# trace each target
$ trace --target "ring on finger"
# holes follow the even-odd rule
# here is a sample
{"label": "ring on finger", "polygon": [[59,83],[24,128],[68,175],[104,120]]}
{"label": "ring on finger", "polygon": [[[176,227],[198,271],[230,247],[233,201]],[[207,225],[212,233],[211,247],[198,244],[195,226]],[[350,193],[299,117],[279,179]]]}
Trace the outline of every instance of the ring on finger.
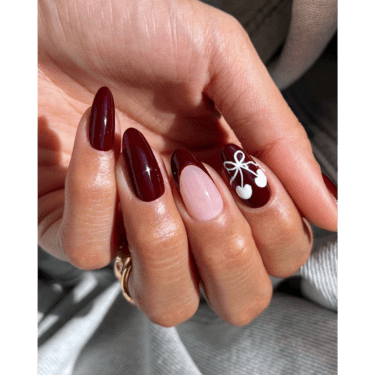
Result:
{"label": "ring on finger", "polygon": [[127,301],[134,305],[135,303],[131,297],[129,291],[128,286],[128,282],[132,269],[132,261],[130,256],[123,256],[121,253],[121,245],[116,257],[114,264],[114,272],[116,276],[120,282],[122,292],[124,296]]}

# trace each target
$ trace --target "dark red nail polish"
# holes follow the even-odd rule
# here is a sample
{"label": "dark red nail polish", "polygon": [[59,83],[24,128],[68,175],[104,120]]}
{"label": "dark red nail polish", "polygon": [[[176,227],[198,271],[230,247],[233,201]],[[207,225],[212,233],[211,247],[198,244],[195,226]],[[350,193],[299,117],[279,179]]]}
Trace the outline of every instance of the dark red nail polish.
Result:
{"label": "dark red nail polish", "polygon": [[189,151],[182,149],[178,149],[173,152],[171,159],[171,168],[174,181],[179,192],[180,190],[179,184],[180,176],[182,171],[186,166],[191,165],[195,166],[201,169],[211,178],[208,172],[202,163],[192,155]]}
{"label": "dark red nail polish", "polygon": [[92,147],[101,151],[107,151],[112,149],[114,143],[115,121],[115,109],[113,97],[111,91],[106,87],[101,87],[98,91],[93,101],[89,125],[89,137]]}
{"label": "dark red nail polish", "polygon": [[229,180],[232,187],[244,203],[250,207],[257,208],[264,206],[269,201],[271,194],[266,176],[257,163],[238,146],[233,144],[228,144],[222,149],[221,154],[225,172]]}
{"label": "dark red nail polish", "polygon": [[137,196],[140,199],[147,202],[152,201],[163,195],[164,191],[164,187],[163,178],[158,164],[151,148],[144,136],[137,130],[133,128],[128,128],[123,135],[123,156],[134,192]]}
{"label": "dark red nail polish", "polygon": [[338,202],[337,197],[337,188],[335,184],[323,173],[322,174],[323,180],[328,190],[334,199],[334,200],[336,203]]}

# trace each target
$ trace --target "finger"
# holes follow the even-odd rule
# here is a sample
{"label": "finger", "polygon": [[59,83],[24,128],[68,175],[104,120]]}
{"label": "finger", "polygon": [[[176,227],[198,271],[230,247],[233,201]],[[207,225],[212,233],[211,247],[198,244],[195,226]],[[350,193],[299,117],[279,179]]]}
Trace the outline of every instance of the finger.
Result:
{"label": "finger", "polygon": [[309,225],[301,216],[293,202],[278,179],[267,166],[248,155],[237,145],[229,144],[224,147],[221,153],[225,175],[225,179],[239,208],[251,227],[254,239],[268,273],[272,276],[283,278],[293,275],[309,257],[312,246],[312,234]]}
{"label": "finger", "polygon": [[264,310],[269,304],[272,293],[272,286],[253,238],[249,224],[240,212],[224,182],[216,172],[210,167],[205,168],[201,163],[186,150],[176,150],[172,157],[172,169],[177,189],[180,195],[176,191],[175,196],[176,203],[186,227],[192,252],[204,287],[205,293],[214,311],[223,319],[231,324],[242,326],[248,323]]}
{"label": "finger", "polygon": [[174,202],[168,181],[168,177],[159,158],[156,158],[146,140],[140,132],[133,128],[129,128],[124,134],[123,141],[123,157],[119,158],[116,169],[119,195],[129,249],[132,260],[132,271],[129,279],[128,286],[132,299],[150,320],[162,326],[174,326],[188,319],[195,313],[199,303],[199,293],[198,284],[189,254],[189,248],[185,228]]}
{"label": "finger", "polygon": [[240,24],[233,18],[220,13],[221,29],[231,31],[231,39],[224,34],[217,36],[213,45],[209,81],[206,88],[206,93],[215,103],[247,152],[260,158],[278,177],[302,213],[311,223],[328,230],[337,230],[337,205],[332,199],[324,183],[319,166],[312,153],[312,148],[305,131],[290,109],[259,58],[248,36]]}
{"label": "finger", "polygon": [[[77,129],[73,151],[65,183],[65,195],[60,197],[64,202],[63,212],[54,212],[39,228],[41,246],[59,258],[70,262],[77,267],[85,269],[93,269],[100,268],[106,265],[113,259],[115,252],[115,219],[118,202],[115,173],[116,160],[120,150],[119,143],[120,139],[115,127],[115,111],[113,98],[109,89],[101,88],[96,95],[91,109],[87,110],[82,117]],[[47,200],[58,199],[56,195],[50,194],[39,202],[40,210],[53,204]],[[61,190],[55,193],[61,195]]]}

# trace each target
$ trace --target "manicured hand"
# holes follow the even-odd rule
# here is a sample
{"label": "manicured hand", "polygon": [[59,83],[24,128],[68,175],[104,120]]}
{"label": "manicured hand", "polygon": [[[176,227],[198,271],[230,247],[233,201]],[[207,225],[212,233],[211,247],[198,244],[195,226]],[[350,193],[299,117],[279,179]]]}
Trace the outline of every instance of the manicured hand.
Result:
{"label": "manicured hand", "polygon": [[[113,259],[117,245],[124,235],[118,213],[118,195],[133,264],[129,287],[136,303],[151,319],[162,325],[175,325],[192,315],[198,304],[198,282],[202,279],[209,300],[217,314],[233,324],[244,324],[258,314],[268,303],[271,291],[268,275],[285,276],[295,271],[308,256],[311,246],[310,232],[302,217],[325,229],[337,230],[337,207],[325,185],[305,132],[273,83],[241,25],[227,14],[197,1],[150,1],[138,2],[113,0],[108,2],[69,1],[65,2],[39,1],[39,243],[46,251],[81,268],[92,269],[103,267]],[[165,189],[161,196],[148,202],[141,200],[131,184],[131,175],[123,157],[119,157],[122,132],[131,127],[140,130],[152,147]],[[97,141],[92,110],[104,105],[107,120],[111,112],[109,92],[88,110],[96,91],[103,85],[110,87],[116,103],[117,120],[113,130],[113,141]],[[174,155],[178,189],[170,181],[170,160],[172,152],[180,148],[188,149],[206,165],[197,176],[178,161],[181,151]],[[188,197],[196,178],[216,200],[212,208],[199,211],[201,206]],[[222,154],[225,166],[220,159],[221,148],[230,143],[240,145],[246,152],[228,146]]]}
{"label": "manicured hand", "polygon": [[225,174],[222,178],[210,165],[204,165],[186,150],[177,150],[173,153],[171,164],[167,158],[156,156],[141,133],[133,128],[128,128],[123,137],[123,157],[118,158],[117,171],[118,189],[132,264],[132,269],[128,284],[130,295],[142,311],[152,320],[162,325],[173,326],[189,318],[196,311],[199,301],[199,283],[203,286],[207,298],[214,311],[227,322],[236,325],[247,324],[269,305],[272,294],[272,286],[268,275],[283,277],[292,275],[308,258],[312,243],[311,231],[281,183],[266,165],[250,157],[238,146],[231,144],[222,149],[222,158]]}

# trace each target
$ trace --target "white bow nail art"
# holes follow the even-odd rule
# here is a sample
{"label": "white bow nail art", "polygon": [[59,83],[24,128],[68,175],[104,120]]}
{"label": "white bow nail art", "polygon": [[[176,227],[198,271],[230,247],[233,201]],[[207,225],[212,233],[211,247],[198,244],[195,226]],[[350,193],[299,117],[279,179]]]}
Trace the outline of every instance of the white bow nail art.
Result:
{"label": "white bow nail art", "polygon": [[[242,169],[246,170],[252,174],[256,177],[254,180],[256,185],[261,188],[265,187],[267,184],[267,178],[262,170],[260,169],[258,164],[252,161],[244,162],[245,158],[245,154],[239,150],[234,153],[234,162],[230,161],[223,162],[225,168],[231,176],[230,183],[231,185],[232,183],[239,173],[241,177],[241,185],[236,187],[236,192],[239,197],[243,199],[249,199],[252,195],[252,187],[248,184],[244,185],[244,181]],[[253,165],[257,168],[256,172],[252,171],[249,167],[249,165]]]}

